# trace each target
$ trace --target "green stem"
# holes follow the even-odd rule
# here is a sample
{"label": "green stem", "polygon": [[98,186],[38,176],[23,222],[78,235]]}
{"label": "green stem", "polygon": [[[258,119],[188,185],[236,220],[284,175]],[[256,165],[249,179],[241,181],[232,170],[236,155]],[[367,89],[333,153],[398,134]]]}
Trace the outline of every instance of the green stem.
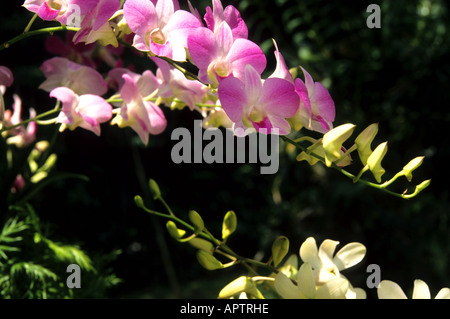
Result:
{"label": "green stem", "polygon": [[[377,184],[361,179],[357,180],[357,182],[358,182],[366,185],[383,191],[391,195],[401,198],[408,198],[403,194],[399,194],[391,191],[385,188],[381,185]],[[352,180],[355,180],[356,176],[338,166],[334,163],[332,163],[331,167],[335,169],[348,178]],[[295,146],[299,149],[305,152],[309,151],[304,147],[286,136],[280,136],[284,141]],[[325,162],[325,159],[321,156],[311,152],[310,155],[318,159],[323,162]]]}
{"label": "green stem", "polygon": [[35,13],[26,27],[24,31],[24,33],[30,32],[29,31],[32,25],[38,16],[37,12],[36,15]]}
{"label": "green stem", "polygon": [[51,34],[55,32],[66,31],[79,31],[79,28],[69,27],[62,25],[63,26],[54,27],[50,27],[32,31],[26,32],[17,36],[10,40],[0,45],[0,51],[8,48],[12,45],[20,41],[33,36],[44,34]]}
{"label": "green stem", "polygon": [[62,110],[58,108],[43,113],[36,116],[36,117],[25,120],[17,124],[0,129],[0,134],[6,131],[16,128],[34,121],[38,122],[41,119],[48,116],[53,115],[61,111]]}

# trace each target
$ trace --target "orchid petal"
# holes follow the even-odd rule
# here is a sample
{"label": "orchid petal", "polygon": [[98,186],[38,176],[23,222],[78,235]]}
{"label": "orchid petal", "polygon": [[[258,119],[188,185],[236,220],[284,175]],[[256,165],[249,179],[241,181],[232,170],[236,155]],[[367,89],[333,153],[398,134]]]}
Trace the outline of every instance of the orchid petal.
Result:
{"label": "orchid petal", "polygon": [[149,31],[150,31],[157,26],[157,18],[156,11],[155,7],[151,1],[145,0],[126,0],[123,8],[124,16],[127,23],[130,28],[134,33],[144,35]]}
{"label": "orchid petal", "polygon": [[388,280],[384,280],[382,281],[381,281],[377,289],[378,298],[381,299],[407,299],[407,297],[404,293],[400,286],[396,283]]}
{"label": "orchid petal", "polygon": [[219,86],[218,91],[218,95],[221,102],[223,108],[229,117],[233,122],[237,122],[241,121],[244,108],[248,103],[248,101],[245,89],[246,89],[244,83],[240,80],[234,77],[230,77],[224,79]]}
{"label": "orchid petal", "polygon": [[431,295],[430,292],[428,285],[423,281],[418,279],[414,281],[414,287],[412,299],[431,299]]}
{"label": "orchid petal", "polygon": [[359,243],[349,243],[342,248],[338,251],[333,259],[334,264],[337,266],[340,271],[351,267],[355,265],[361,261],[364,257],[366,253],[366,247]]}

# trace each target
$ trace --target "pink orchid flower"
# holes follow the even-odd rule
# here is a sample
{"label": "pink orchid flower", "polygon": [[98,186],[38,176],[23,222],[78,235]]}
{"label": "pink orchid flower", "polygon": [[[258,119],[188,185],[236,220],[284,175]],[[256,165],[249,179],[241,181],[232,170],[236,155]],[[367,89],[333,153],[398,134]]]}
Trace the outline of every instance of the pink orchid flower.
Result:
{"label": "pink orchid flower", "polygon": [[110,44],[117,48],[118,44],[118,41],[108,21],[116,12],[120,7],[120,0],[100,0],[92,10],[88,12],[81,23],[81,28],[75,35],[73,40],[76,45],[81,42],[85,42],[88,44],[98,41],[105,46]]}
{"label": "pink orchid flower", "polygon": [[327,132],[333,128],[333,122],[335,118],[335,104],[328,91],[321,83],[314,81],[309,73],[303,68],[301,68],[305,77],[305,83],[299,77],[295,81],[296,90],[300,97],[301,101],[299,109],[295,116],[291,120],[297,130],[303,126],[311,130],[323,133]]}
{"label": "pink orchid flower", "polygon": [[244,81],[234,77],[229,77],[221,81],[218,90],[218,95],[223,108],[229,117],[235,124],[235,132],[237,128],[245,129],[253,127],[259,132],[264,133],[285,135],[290,133],[290,126],[286,119],[292,117],[297,111],[299,103],[299,97],[293,84],[286,80],[278,78],[268,78],[262,82],[260,74],[250,65],[246,65]]}
{"label": "pink orchid flower", "polygon": [[158,0],[155,4],[149,0],[126,0],[123,10],[125,19],[129,27],[135,34],[133,44],[138,50],[153,53],[154,55],[167,57],[177,61],[186,61],[186,51],[188,34],[197,28],[201,27],[201,23],[194,15],[187,11],[179,9],[178,1],[166,0]]}
{"label": "pink orchid flower", "polygon": [[145,71],[142,76],[136,76],[125,71],[122,75],[123,82],[120,83],[120,95],[124,101],[120,111],[112,121],[111,124],[116,124],[120,127],[131,127],[138,135],[143,143],[146,145],[148,144],[149,134],[156,135],[162,133],[167,126],[167,122],[161,108],[152,102],[143,99],[153,90],[153,78],[150,71]]}
{"label": "pink orchid flower", "polygon": [[194,63],[199,69],[199,77],[201,81],[208,83],[217,85],[221,79],[232,76],[243,80],[246,65],[251,65],[260,75],[266,67],[266,59],[264,54],[260,47],[254,43],[246,39],[239,38],[234,40],[232,31],[229,25],[225,22],[221,22],[217,29],[216,33],[207,28],[198,28],[188,37],[188,49]]}
{"label": "pink orchid flower", "polygon": [[7,67],[3,66],[0,66],[0,91],[3,95],[6,88],[6,87],[10,87],[13,84],[14,80],[13,74],[11,70]]}
{"label": "pink orchid flower", "polygon": [[156,75],[160,83],[160,86],[158,96],[169,99],[176,98],[185,103],[193,111],[196,107],[196,103],[202,103],[207,93],[207,87],[197,81],[187,79],[182,72],[173,67],[165,61],[154,56],[152,59],[158,67]]}
{"label": "pink orchid flower", "polygon": [[72,90],[66,87],[58,87],[50,92],[50,97],[54,97],[63,103],[62,110],[55,121],[62,124],[60,130],[61,132],[66,128],[73,130],[78,127],[80,127],[90,131],[99,136],[101,131],[100,124],[109,121],[112,117],[112,106],[99,96],[91,94],[78,95]]}
{"label": "pink orchid flower", "polygon": [[107,91],[107,85],[100,73],[99,73],[93,68],[75,63],[65,58],[55,57],[44,62],[41,66],[41,70],[47,79],[41,84],[39,88],[49,92],[58,87],[67,87],[73,90],[77,94],[81,95],[85,94],[104,95]]}
{"label": "pink orchid flower", "polygon": [[[8,135],[11,136],[7,138],[7,144],[13,144],[20,148],[31,144],[36,138],[36,131],[37,127],[36,123],[33,121],[26,126],[20,126],[10,130],[8,130]],[[3,118],[6,127],[16,125],[22,122],[22,100],[18,95],[14,94],[13,97],[14,102],[13,105],[13,111],[9,110],[6,110]],[[31,108],[29,110],[29,117],[33,119],[36,115],[35,109]]]}
{"label": "pink orchid flower", "polygon": [[247,39],[248,35],[248,29],[238,10],[233,6],[229,5],[224,9],[220,0],[212,0],[213,8],[207,7],[206,9],[206,13],[204,17],[207,27],[216,34],[221,23],[225,21],[230,27],[233,35],[234,39],[240,38]]}
{"label": "pink orchid flower", "polygon": [[67,20],[73,13],[79,13],[82,17],[86,14],[94,7],[98,0],[26,0],[23,5],[26,9],[32,12],[37,13],[40,18],[44,20],[50,21],[55,20],[63,24],[67,24]]}

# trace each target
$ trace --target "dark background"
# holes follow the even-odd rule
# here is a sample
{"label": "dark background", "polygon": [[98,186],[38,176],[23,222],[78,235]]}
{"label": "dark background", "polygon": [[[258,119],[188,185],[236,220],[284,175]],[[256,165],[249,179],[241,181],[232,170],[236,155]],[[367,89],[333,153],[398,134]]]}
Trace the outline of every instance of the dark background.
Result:
{"label": "dark background", "polygon": [[[414,173],[413,183],[409,185],[400,181],[392,186],[398,192],[431,178],[432,185],[414,200],[403,200],[353,182],[334,170],[297,162],[294,153],[281,152],[279,173],[274,175],[259,175],[259,165],[225,165],[173,164],[169,154],[175,142],[169,138],[173,129],[180,126],[190,128],[199,115],[188,110],[174,111],[164,108],[169,124],[167,130],[159,136],[151,136],[149,146],[144,149],[131,130],[103,125],[101,138],[80,129],[58,135],[54,150],[58,155],[57,171],[78,173],[89,177],[90,181],[65,180],[49,185],[31,201],[41,219],[54,225],[54,237],[79,243],[88,252],[105,254],[120,248],[123,253],[110,265],[123,282],[102,296],[120,298],[215,298],[224,285],[246,271],[242,268],[211,272],[203,269],[196,261],[194,248],[174,241],[165,231],[165,220],[154,218],[135,206],[133,199],[136,194],[142,195],[150,208],[164,210],[160,203],[153,202],[147,193],[146,181],[151,177],[157,181],[167,202],[180,217],[186,218],[192,208],[202,215],[210,231],[220,236],[222,218],[228,210],[234,210],[238,217],[238,228],[228,244],[240,254],[249,257],[260,256],[267,261],[273,240],[280,235],[289,236],[292,254],[297,254],[301,244],[308,236],[314,236],[319,244],[326,238],[341,241],[338,249],[349,242],[358,241],[367,246],[367,255],[359,265],[344,272],[354,286],[364,288],[370,298],[376,297],[376,292],[366,288],[366,267],[373,262],[381,267],[382,278],[396,281],[410,296],[414,279],[421,279],[428,283],[433,297],[442,288],[450,285],[449,248],[450,244],[448,170],[450,151],[447,131],[449,123],[449,23],[448,1],[435,1],[259,1],[247,0],[223,3],[236,5],[249,27],[249,39],[261,45],[268,59],[267,73],[271,73],[275,65],[272,41],[274,37],[289,67],[302,66],[318,81],[326,85],[335,102],[337,115],[335,125],[352,122],[360,132],[371,123],[379,123],[380,129],[374,144],[389,141],[389,150],[383,162],[387,178],[393,176],[412,158],[424,154],[426,158],[421,168]],[[8,92],[18,93],[27,104],[41,112],[53,107],[47,93],[36,89],[44,78],[38,66],[51,56],[44,48],[45,36],[39,36],[17,44],[0,53],[0,64],[12,68],[16,83]],[[2,10],[0,24],[2,42],[22,32],[32,14],[20,7],[21,1],[9,4],[11,10]],[[381,6],[381,29],[369,29],[366,25],[367,7],[371,2]],[[155,67],[148,61],[127,51],[124,55],[125,65],[134,65],[137,71]],[[55,127],[39,127],[39,137],[49,139],[54,133]],[[192,4],[203,14],[209,2],[192,0]],[[350,171],[357,172],[360,164],[357,159]]]}

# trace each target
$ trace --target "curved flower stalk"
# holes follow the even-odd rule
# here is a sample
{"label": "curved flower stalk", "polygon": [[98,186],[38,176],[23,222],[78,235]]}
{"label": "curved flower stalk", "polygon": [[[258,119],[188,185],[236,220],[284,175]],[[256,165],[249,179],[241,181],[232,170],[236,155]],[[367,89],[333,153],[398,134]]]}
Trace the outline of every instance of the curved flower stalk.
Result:
{"label": "curved flower stalk", "polygon": [[[379,299],[409,299],[398,284],[392,281],[386,280],[382,280],[377,289],[377,294]],[[412,297],[412,299],[431,299],[431,294],[428,285],[423,281],[419,279],[414,281],[414,287]],[[442,288],[435,297],[434,299],[450,299],[450,288]]]}
{"label": "curved flower stalk", "polygon": [[177,1],[167,0],[158,0],[155,5],[151,0],[127,0],[124,5],[124,17],[130,29],[135,33],[133,45],[140,51],[149,52],[154,55],[167,57],[175,61],[186,61],[186,51],[188,34],[192,33],[195,29],[201,27],[200,21],[191,13],[180,9]]}

